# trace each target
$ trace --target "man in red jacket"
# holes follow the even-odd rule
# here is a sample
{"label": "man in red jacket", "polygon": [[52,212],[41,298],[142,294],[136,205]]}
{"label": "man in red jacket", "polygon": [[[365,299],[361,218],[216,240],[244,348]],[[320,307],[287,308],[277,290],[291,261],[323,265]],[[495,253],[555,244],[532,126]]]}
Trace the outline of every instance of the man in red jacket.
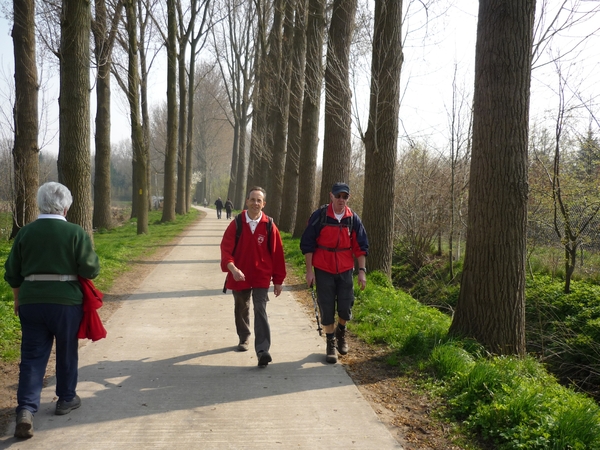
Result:
{"label": "man in red jacket", "polygon": [[259,367],[264,368],[273,360],[269,352],[271,343],[270,330],[266,309],[269,288],[272,280],[274,287],[274,293],[276,297],[280,295],[286,274],[285,262],[282,243],[279,231],[268,216],[262,212],[266,204],[266,191],[260,187],[252,187],[246,198],[246,209],[241,214],[241,234],[236,238],[237,219],[231,222],[224,233],[221,244],[221,269],[227,273],[226,288],[232,290],[235,303],[234,309],[236,328],[239,338],[238,351],[247,351],[249,347],[250,328],[249,313],[250,296],[252,296],[254,311],[255,348]]}

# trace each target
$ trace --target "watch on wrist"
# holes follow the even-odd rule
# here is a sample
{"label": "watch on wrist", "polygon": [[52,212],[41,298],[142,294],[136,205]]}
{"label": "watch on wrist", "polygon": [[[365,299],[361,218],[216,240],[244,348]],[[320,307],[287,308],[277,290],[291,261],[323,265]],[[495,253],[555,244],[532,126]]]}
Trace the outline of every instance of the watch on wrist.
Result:
{"label": "watch on wrist", "polygon": [[359,268],[359,271],[363,271],[366,275],[367,272],[367,269],[363,267]]}

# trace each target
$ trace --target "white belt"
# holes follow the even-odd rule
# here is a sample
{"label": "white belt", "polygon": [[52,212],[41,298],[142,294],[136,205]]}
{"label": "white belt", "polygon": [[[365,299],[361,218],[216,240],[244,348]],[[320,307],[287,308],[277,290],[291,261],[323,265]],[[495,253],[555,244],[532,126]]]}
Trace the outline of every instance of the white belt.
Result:
{"label": "white belt", "polygon": [[78,279],[77,275],[50,274],[34,274],[25,277],[24,279],[27,281],[75,281]]}

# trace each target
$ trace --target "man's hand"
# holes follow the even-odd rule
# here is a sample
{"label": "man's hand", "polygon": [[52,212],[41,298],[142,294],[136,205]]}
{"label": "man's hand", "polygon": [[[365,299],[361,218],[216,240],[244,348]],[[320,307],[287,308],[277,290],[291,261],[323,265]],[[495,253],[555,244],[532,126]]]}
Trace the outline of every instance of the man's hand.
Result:
{"label": "man's hand", "polygon": [[313,286],[315,282],[315,277],[314,272],[311,268],[310,270],[307,270],[305,277],[307,284],[307,285],[309,288]]}
{"label": "man's hand", "polygon": [[277,297],[281,294],[282,290],[282,285],[274,285],[274,295]]}
{"label": "man's hand", "polygon": [[358,278],[358,282],[360,286],[361,290],[364,290],[366,286],[366,273],[364,272],[365,271],[359,270],[357,278]]}
{"label": "man's hand", "polygon": [[245,281],[245,276],[243,272],[236,267],[234,266],[229,268],[235,281]]}

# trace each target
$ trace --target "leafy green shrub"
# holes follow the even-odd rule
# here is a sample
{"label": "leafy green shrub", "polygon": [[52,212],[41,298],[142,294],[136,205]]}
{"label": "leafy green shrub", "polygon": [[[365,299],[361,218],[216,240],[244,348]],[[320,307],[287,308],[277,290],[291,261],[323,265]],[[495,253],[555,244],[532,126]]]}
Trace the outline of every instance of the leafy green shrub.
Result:
{"label": "leafy green shrub", "polygon": [[408,289],[414,285],[415,281],[416,273],[412,265],[407,263],[403,264],[393,265],[391,271],[391,277],[393,285],[398,288],[404,288]]}
{"label": "leafy green shrub", "polygon": [[443,379],[459,375],[468,374],[475,364],[475,360],[472,354],[454,342],[449,342],[444,344],[436,346],[431,353],[429,361],[437,377]]}
{"label": "leafy green shrub", "polygon": [[410,294],[424,304],[436,307],[441,310],[449,313],[455,309],[457,303],[460,290],[460,285],[457,283],[448,283],[442,279],[424,278],[417,281],[414,286],[410,289]]}
{"label": "leafy green shrub", "polygon": [[367,342],[383,344],[399,350],[402,354],[421,355],[426,358],[437,343],[446,336],[450,323],[450,319],[435,309],[425,307],[408,295],[391,287],[385,276],[371,272],[365,291],[356,291],[356,299],[353,314],[353,321],[349,322],[350,329]]}
{"label": "leafy green shrub", "polygon": [[503,389],[511,389],[520,378],[524,377],[531,379],[541,380],[551,378],[539,363],[530,358],[521,359],[513,357],[498,357],[494,358],[480,358],[468,373],[455,379],[449,388],[449,392],[452,398],[451,402],[454,406],[453,410],[457,417],[464,418],[472,413],[482,404],[488,403]]}
{"label": "leafy green shrub", "polygon": [[459,281],[462,268],[462,262],[454,263],[454,276],[451,277],[447,259],[443,258],[430,256],[422,266],[415,266],[409,255],[402,253],[407,251],[401,244],[394,248],[394,264],[392,268],[392,281],[394,286],[407,292],[414,298],[426,305],[433,306],[450,315],[457,303],[460,286]]}
{"label": "leafy green shrub", "polygon": [[443,367],[451,374],[451,365],[443,366],[441,362],[449,360],[457,367],[454,378],[447,378],[446,392],[449,399],[449,411],[452,416],[463,421],[467,429],[477,433],[499,449],[587,449],[600,448],[600,409],[592,399],[559,385],[554,377],[548,374],[544,367],[532,358],[500,357],[478,359],[473,363],[459,364],[461,353],[442,345],[432,353],[434,367]]}
{"label": "leafy green shrub", "polygon": [[574,382],[582,389],[600,398],[600,323],[600,306],[598,302],[600,295],[600,286],[573,280],[570,294],[564,294],[564,283],[543,275],[531,280],[527,280],[526,295],[526,315],[528,350],[537,353],[560,379],[569,383]]}
{"label": "leafy green shrub", "polygon": [[513,389],[501,392],[488,404],[482,405],[469,421],[485,438],[495,443],[499,449],[591,449],[600,447],[600,410],[592,400],[556,384],[528,383],[524,382],[516,385]]}

